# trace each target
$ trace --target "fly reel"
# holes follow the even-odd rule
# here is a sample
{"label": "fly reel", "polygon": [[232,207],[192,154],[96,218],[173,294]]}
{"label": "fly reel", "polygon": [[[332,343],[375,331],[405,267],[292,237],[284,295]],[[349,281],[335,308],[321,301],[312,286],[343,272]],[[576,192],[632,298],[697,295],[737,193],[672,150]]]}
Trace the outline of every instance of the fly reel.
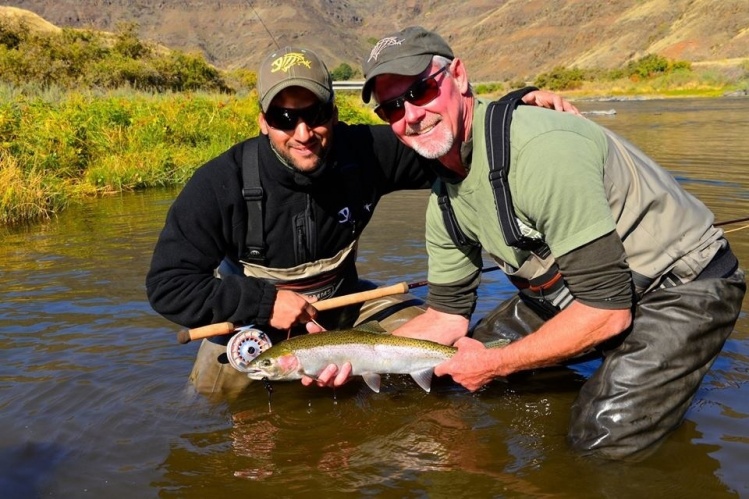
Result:
{"label": "fly reel", "polygon": [[250,326],[245,326],[238,329],[236,334],[227,342],[227,355],[230,365],[241,372],[247,372],[247,368],[250,362],[261,353],[272,346],[271,342],[266,333]]}

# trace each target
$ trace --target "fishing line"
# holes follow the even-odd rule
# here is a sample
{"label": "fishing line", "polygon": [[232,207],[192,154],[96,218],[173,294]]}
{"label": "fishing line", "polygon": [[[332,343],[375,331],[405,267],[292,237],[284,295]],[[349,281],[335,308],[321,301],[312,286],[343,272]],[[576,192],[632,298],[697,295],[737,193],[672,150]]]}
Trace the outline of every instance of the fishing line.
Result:
{"label": "fishing line", "polygon": [[281,49],[280,45],[278,43],[275,38],[272,34],[269,29],[263,21],[259,14],[254,8],[254,7],[250,1],[251,0],[247,0],[247,3],[255,14],[259,21],[266,31],[271,38],[273,42],[279,50]]}

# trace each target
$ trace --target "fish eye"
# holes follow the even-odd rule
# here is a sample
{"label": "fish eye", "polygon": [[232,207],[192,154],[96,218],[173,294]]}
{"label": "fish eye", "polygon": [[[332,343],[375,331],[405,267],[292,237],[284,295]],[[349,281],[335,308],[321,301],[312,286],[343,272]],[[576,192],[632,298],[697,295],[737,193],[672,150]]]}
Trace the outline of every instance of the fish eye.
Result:
{"label": "fish eye", "polygon": [[269,367],[271,366],[271,362],[269,359],[265,359],[260,362],[261,367]]}

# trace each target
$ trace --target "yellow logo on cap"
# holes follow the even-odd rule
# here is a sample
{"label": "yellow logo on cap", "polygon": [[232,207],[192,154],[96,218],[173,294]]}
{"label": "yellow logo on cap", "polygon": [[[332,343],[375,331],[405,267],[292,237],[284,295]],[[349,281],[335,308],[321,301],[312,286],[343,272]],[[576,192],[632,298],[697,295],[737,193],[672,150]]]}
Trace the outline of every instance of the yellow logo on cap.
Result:
{"label": "yellow logo on cap", "polygon": [[283,71],[288,72],[293,66],[302,65],[308,68],[311,68],[311,61],[305,58],[304,54],[291,52],[278,58],[272,62],[272,67],[271,72]]}

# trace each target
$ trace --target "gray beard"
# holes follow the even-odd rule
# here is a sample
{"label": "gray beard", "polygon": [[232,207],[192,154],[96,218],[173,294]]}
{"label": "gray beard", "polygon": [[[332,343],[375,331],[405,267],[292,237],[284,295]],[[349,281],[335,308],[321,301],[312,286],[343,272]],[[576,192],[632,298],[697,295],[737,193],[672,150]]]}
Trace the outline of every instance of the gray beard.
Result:
{"label": "gray beard", "polygon": [[434,142],[430,142],[429,144],[415,143],[410,146],[421,156],[428,159],[438,159],[448,154],[452,147],[454,142],[454,138],[451,133],[446,135],[448,136],[438,143]]}

